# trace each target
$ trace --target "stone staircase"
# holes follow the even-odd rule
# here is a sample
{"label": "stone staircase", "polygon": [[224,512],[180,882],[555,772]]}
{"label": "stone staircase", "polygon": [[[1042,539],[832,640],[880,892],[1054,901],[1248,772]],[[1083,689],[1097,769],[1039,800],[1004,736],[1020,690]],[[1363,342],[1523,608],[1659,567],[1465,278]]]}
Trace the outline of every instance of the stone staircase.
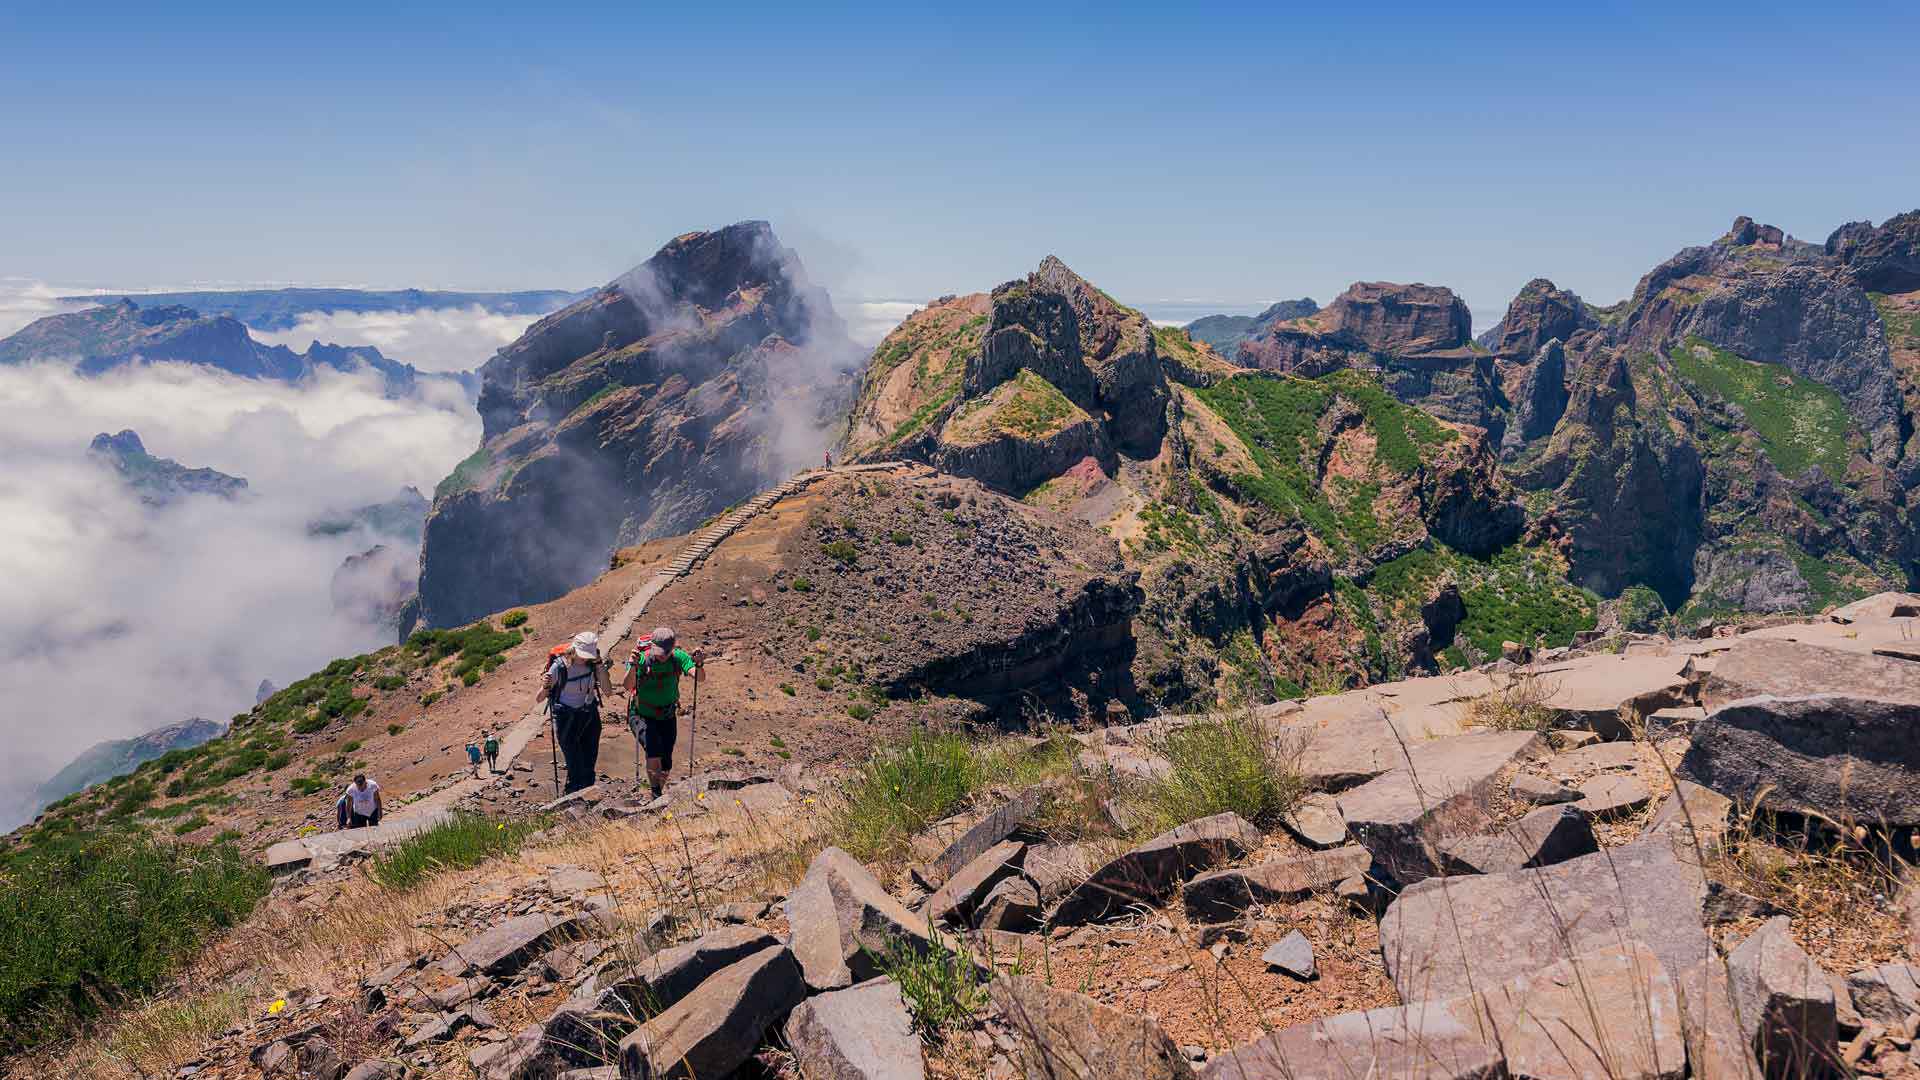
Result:
{"label": "stone staircase", "polygon": [[[613,658],[616,647],[625,641],[656,595],[711,554],[724,540],[773,505],[823,477],[894,470],[909,465],[904,462],[883,462],[803,470],[732,510],[705,529],[676,554],[671,562],[652,576],[603,621],[599,631],[605,656]],[[319,860],[335,859],[347,853],[403,839],[444,819],[455,803],[494,781],[492,777],[462,779],[408,805],[394,808],[377,828],[327,832],[271,845],[265,854],[267,865],[275,874],[291,872]],[[504,773],[510,773],[513,760],[545,727],[547,712],[536,703],[502,737],[499,759]]]}

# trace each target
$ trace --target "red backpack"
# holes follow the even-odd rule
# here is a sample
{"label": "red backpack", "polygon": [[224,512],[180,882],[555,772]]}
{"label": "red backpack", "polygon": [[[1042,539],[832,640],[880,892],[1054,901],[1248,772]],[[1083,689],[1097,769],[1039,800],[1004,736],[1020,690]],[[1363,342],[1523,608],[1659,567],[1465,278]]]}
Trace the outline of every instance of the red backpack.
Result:
{"label": "red backpack", "polygon": [[[547,691],[550,700],[557,698],[558,687],[546,687],[546,676],[551,670],[555,661],[561,659],[572,647],[571,641],[553,647],[546,656],[541,675],[543,688]],[[601,661],[595,660],[588,663],[588,675],[594,703],[598,704],[599,694],[598,669]]]}

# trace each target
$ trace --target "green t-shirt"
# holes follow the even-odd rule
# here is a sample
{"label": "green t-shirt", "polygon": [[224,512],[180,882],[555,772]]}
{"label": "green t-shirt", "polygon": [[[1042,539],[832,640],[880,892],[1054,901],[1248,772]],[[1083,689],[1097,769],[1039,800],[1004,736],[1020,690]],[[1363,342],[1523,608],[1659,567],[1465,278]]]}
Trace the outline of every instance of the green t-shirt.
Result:
{"label": "green t-shirt", "polygon": [[637,705],[657,709],[677,703],[681,674],[694,674],[695,666],[690,655],[684,649],[674,648],[666,660],[657,664],[650,664],[638,658],[628,666],[634,672],[635,684],[631,700]]}

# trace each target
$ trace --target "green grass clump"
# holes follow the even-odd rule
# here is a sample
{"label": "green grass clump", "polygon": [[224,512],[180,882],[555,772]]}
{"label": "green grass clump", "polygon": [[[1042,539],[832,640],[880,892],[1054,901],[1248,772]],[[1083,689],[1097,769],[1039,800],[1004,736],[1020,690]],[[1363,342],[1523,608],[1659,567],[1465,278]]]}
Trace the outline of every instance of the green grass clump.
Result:
{"label": "green grass clump", "polygon": [[971,955],[952,946],[929,922],[926,942],[910,942],[897,938],[890,939],[884,953],[869,954],[875,966],[898,986],[922,1040],[934,1045],[942,1044],[951,1033],[968,1031],[990,1002],[986,981]]}
{"label": "green grass clump", "polygon": [[492,463],[492,453],[483,446],[458,464],[450,474],[436,485],[434,498],[438,501],[456,493],[465,491],[475,486],[479,478]]}
{"label": "green grass clump", "polygon": [[501,619],[501,624],[504,628],[511,629],[517,628],[527,623],[529,619],[529,613],[521,608],[505,613]]}
{"label": "green grass clump", "polygon": [[496,821],[477,814],[457,813],[451,818],[383,850],[369,865],[369,875],[386,888],[401,889],[414,887],[439,871],[469,867],[516,850],[545,823],[538,819],[525,818],[508,821]]}
{"label": "green grass clump", "polygon": [[822,545],[823,553],[843,565],[850,567],[856,565],[858,561],[858,550],[852,542],[845,540],[835,540]]}
{"label": "green grass clump", "polygon": [[1238,712],[1180,727],[1155,740],[1153,749],[1172,765],[1170,774],[1147,785],[1142,798],[1159,828],[1169,828],[1205,816],[1233,811],[1254,824],[1271,825],[1296,805],[1307,789],[1295,762],[1288,759],[1250,712]]}
{"label": "green grass clump", "polygon": [[916,731],[899,743],[877,747],[845,783],[840,798],[829,807],[829,832],[837,844],[859,859],[869,860],[900,850],[909,837],[958,808],[982,786],[986,774],[972,742],[962,734]]}
{"label": "green grass clump", "polygon": [[50,845],[9,863],[0,886],[0,998],[0,1050],[17,1050],[57,1036],[108,1007],[153,991],[215,931],[235,925],[268,893],[270,881],[266,868],[228,843],[205,846],[163,841],[138,834],[90,839],[84,843]]}
{"label": "green grass clump", "polygon": [[377,691],[389,692],[399,689],[405,685],[407,680],[404,676],[396,674],[384,674],[375,678],[372,684]]}
{"label": "green grass clump", "polygon": [[1799,377],[1781,365],[1753,362],[1689,336],[1684,345],[1671,349],[1670,358],[1681,377],[1720,398],[1739,406],[1774,466],[1789,478],[1798,478],[1817,464],[1829,478],[1844,478],[1849,455],[1849,417],[1841,395],[1820,383]]}

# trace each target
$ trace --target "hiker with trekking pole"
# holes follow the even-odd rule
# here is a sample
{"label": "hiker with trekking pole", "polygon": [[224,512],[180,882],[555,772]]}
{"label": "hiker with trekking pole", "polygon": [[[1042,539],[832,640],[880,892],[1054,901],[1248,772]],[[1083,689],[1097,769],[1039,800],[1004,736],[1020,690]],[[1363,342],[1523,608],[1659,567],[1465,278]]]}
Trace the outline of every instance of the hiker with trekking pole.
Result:
{"label": "hiker with trekking pole", "polygon": [[[548,703],[556,758],[564,756],[568,775],[564,794],[594,786],[602,725],[600,704],[611,692],[608,676],[600,655],[598,635],[590,630],[576,634],[570,643],[556,648],[549,654],[549,662],[539,697]],[[558,760],[555,764],[555,786],[559,789]]]}
{"label": "hiker with trekking pole", "polygon": [[[637,645],[622,686],[628,695],[628,724],[644,754],[651,791],[656,799],[661,795],[672,767],[677,731],[681,676],[693,675],[692,721],[697,724],[697,692],[700,664],[705,660],[703,651],[688,652],[676,647],[676,637],[672,628],[659,627]],[[690,731],[690,751],[694,738]]]}

